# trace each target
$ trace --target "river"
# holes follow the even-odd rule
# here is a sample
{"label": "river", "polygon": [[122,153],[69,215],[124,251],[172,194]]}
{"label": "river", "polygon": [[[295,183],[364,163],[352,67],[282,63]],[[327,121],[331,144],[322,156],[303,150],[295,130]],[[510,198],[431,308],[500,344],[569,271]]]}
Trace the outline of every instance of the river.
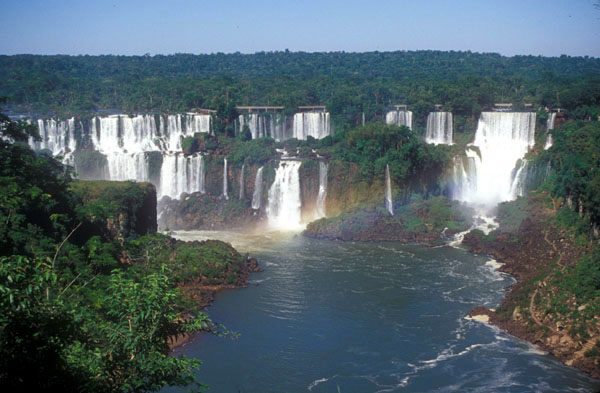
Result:
{"label": "river", "polygon": [[[588,392],[600,390],[600,382],[564,365],[531,345],[485,324],[464,318],[475,305],[496,306],[514,279],[497,271],[498,264],[486,257],[469,254],[463,250],[449,247],[429,248],[417,245],[350,243],[315,240],[292,234],[242,235],[229,232],[179,232],[175,236],[185,240],[217,238],[231,242],[236,248],[257,258],[263,271],[252,275],[249,287],[220,293],[208,311],[211,318],[240,334],[237,339],[205,335],[175,351],[204,361],[198,372],[199,380],[210,386],[210,392],[342,392]],[[169,388],[163,392],[179,392],[187,389]]]}

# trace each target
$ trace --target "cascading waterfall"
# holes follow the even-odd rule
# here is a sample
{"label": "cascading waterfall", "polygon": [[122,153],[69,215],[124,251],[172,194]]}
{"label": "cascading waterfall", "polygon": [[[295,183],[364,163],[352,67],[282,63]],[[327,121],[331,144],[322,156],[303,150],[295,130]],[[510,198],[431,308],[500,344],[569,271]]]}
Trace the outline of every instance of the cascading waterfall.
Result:
{"label": "cascading waterfall", "polygon": [[227,160],[228,159],[224,158],[223,181],[222,190],[222,197],[227,200],[229,199],[228,194],[228,180],[227,182],[228,168]]}
{"label": "cascading waterfall", "polygon": [[328,164],[322,161],[319,164],[319,192],[318,192],[316,208],[318,218],[326,217],[326,205],[328,174]]}
{"label": "cascading waterfall", "polygon": [[67,164],[72,164],[72,153],[76,150],[77,146],[75,135],[75,119],[71,118],[63,121],[58,121],[54,119],[42,120],[38,120],[37,123],[41,140],[36,142],[33,138],[29,138],[29,144],[32,149],[39,150],[45,149],[50,150],[53,156],[63,156],[63,162]]}
{"label": "cascading waterfall", "polygon": [[[546,126],[547,131],[553,130],[556,116],[556,113],[552,112],[553,113],[549,113]],[[548,149],[552,146],[553,142],[552,135],[548,132],[546,142],[544,148],[546,150]]]}
{"label": "cascading waterfall", "polygon": [[389,166],[387,163],[386,166],[385,178],[386,184],[386,193],[385,202],[386,208],[388,211],[392,216],[394,215],[393,204],[392,196],[391,181],[389,170]]}
{"label": "cascading waterfall", "polygon": [[330,135],[330,116],[328,112],[303,112],[294,114],[293,123],[293,137],[302,140],[306,140],[309,135],[317,139],[321,139]]}
{"label": "cascading waterfall", "polygon": [[427,123],[427,127],[425,139],[427,143],[451,145],[453,140],[453,117],[451,112],[432,112],[428,114]]}
{"label": "cascading waterfall", "polygon": [[395,111],[390,111],[386,113],[386,124],[401,126],[406,126],[412,130],[412,119],[413,115],[412,111],[398,110],[393,110]]}
{"label": "cascading waterfall", "polygon": [[529,164],[529,160],[522,160],[518,165],[515,173],[513,181],[511,185],[511,189],[510,191],[513,199],[524,195],[525,191],[525,186],[527,179],[528,170]]}
{"label": "cascading waterfall", "polygon": [[173,154],[164,154],[160,177],[160,183],[158,187],[158,199],[167,196],[173,199],[178,199],[183,193],[190,194],[196,192],[205,193],[205,179],[203,155],[197,154],[186,157],[183,153],[177,153]]}
{"label": "cascading waterfall", "polygon": [[251,205],[252,209],[258,210],[261,206],[262,196],[262,179],[263,167],[259,167],[257,171],[255,178],[255,182]]}
{"label": "cascading waterfall", "polygon": [[512,189],[513,181],[513,171],[517,163],[534,144],[536,114],[532,112],[482,112],[473,144],[479,151],[480,155],[472,149],[467,149],[466,156],[474,162],[474,169],[456,168],[454,172],[458,176],[463,173],[454,186],[453,194],[457,199],[467,202],[492,207],[503,201],[511,200],[515,197]]}
{"label": "cascading waterfall", "polygon": [[172,152],[181,151],[182,149],[181,141],[186,136],[192,136],[196,133],[208,133],[211,129],[211,116],[207,114],[200,114],[189,113],[185,114],[168,115],[165,122],[161,115],[161,121],[160,132],[162,137],[161,140],[164,145],[164,149]]}
{"label": "cascading waterfall", "polygon": [[456,200],[466,201],[470,195],[474,195],[476,191],[476,160],[479,160],[479,156],[471,149],[467,148],[465,157],[454,157],[454,163],[452,177],[452,181],[455,186],[452,188],[452,198]]}
{"label": "cascading waterfall", "polygon": [[301,161],[280,161],[278,168],[277,168],[274,182],[269,190],[268,195],[267,215],[269,226],[274,229],[293,230],[297,230],[302,228],[301,221],[301,203],[299,173]]}
{"label": "cascading waterfall", "polygon": [[243,129],[244,125],[247,125],[249,129],[253,139],[264,137],[270,137],[279,142],[290,138],[286,128],[286,118],[284,114],[280,113],[252,113],[239,115],[236,125],[238,135]]}
{"label": "cascading waterfall", "polygon": [[239,191],[239,200],[245,199],[244,198],[245,185],[244,181],[245,169],[245,164],[243,164],[241,170],[240,178]]}

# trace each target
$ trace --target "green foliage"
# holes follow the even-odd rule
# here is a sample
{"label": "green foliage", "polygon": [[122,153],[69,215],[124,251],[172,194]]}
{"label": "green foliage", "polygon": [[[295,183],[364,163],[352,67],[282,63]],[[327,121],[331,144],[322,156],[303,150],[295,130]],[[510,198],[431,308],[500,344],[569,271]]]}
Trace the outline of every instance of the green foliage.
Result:
{"label": "green foliage", "polygon": [[595,121],[590,123],[573,122],[563,127],[558,131],[554,132],[554,144],[548,153],[553,170],[551,190],[554,197],[561,197],[572,201],[574,210],[581,210],[586,214],[591,224],[600,225],[600,173],[597,169],[600,165],[600,122]]}
{"label": "green foliage", "polygon": [[528,205],[527,198],[522,198],[520,197],[513,201],[505,202],[500,203],[497,208],[497,216],[496,218],[502,231],[512,232],[516,232],[521,224],[527,217],[529,215],[530,209]]}
{"label": "green foliage", "polygon": [[275,141],[270,138],[259,138],[245,142],[233,139],[229,145],[229,153],[227,156],[228,162],[235,167],[240,167],[244,164],[249,165],[255,165],[262,166],[269,160],[277,158],[278,155],[275,149]]}
{"label": "green foliage", "polygon": [[[10,391],[119,392],[159,391],[165,385],[187,385],[196,381],[192,371],[200,361],[168,356],[169,339],[185,333],[203,331],[218,332],[204,313],[189,314],[190,306],[175,285],[186,280],[199,279],[215,283],[237,284],[243,258],[230,246],[223,244],[183,244],[165,236],[136,240],[141,211],[149,192],[155,201],[153,185],[127,182],[71,182],[69,170],[51,158],[36,154],[23,144],[14,142],[35,134],[26,124],[13,122],[0,115],[0,222],[0,386]],[[98,229],[108,226],[109,218],[123,225],[128,242],[123,238],[108,242]],[[169,264],[179,269],[174,273],[162,265]],[[150,214],[156,217],[155,206]]]}
{"label": "green foliage", "polygon": [[357,114],[364,112],[368,122],[381,120],[389,103],[408,103],[415,114],[415,127],[423,127],[427,110],[439,102],[456,115],[477,116],[479,112],[502,100],[513,102],[532,102],[541,106],[561,106],[578,118],[588,118],[598,111],[600,60],[592,58],[574,57],[547,58],[535,56],[504,57],[497,54],[481,54],[468,52],[414,51],[392,52],[347,53],[343,52],[317,53],[262,52],[254,54],[175,55],[165,56],[0,56],[0,66],[5,76],[0,83],[0,96],[10,96],[14,105],[30,105],[42,112],[81,114],[99,109],[116,109],[126,112],[153,111],[184,111],[200,107],[216,109],[217,115],[213,123],[217,134],[233,134],[233,122],[237,116],[234,105],[250,105],[266,102],[285,106],[287,111],[299,105],[325,104],[330,111],[337,131],[344,131],[358,124]]}

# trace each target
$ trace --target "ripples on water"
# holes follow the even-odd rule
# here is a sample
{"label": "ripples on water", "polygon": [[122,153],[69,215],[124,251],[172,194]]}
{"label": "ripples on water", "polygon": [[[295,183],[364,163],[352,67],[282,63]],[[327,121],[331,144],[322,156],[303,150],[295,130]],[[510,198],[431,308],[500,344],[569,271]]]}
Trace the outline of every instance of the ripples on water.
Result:
{"label": "ripples on water", "polygon": [[194,232],[176,233],[178,237],[187,240],[217,237],[256,257],[264,272],[252,274],[250,287],[221,293],[209,311],[210,316],[241,335],[236,341],[204,335],[178,352],[204,360],[198,378],[210,386],[212,392],[358,392],[586,392],[600,390],[600,382],[567,367],[528,344],[481,323],[463,318],[476,305],[495,307],[504,295],[504,288],[513,282],[512,278],[497,271],[498,263],[450,247],[428,248],[414,245],[349,243],[320,241],[292,234],[242,235],[230,232]]}

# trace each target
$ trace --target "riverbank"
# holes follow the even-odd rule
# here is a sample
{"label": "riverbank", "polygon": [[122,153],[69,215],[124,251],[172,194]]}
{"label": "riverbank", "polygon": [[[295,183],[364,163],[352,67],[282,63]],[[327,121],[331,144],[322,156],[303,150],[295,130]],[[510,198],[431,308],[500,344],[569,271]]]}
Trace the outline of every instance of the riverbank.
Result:
{"label": "riverbank", "polygon": [[[203,283],[200,277],[193,281],[180,284],[178,287],[196,310],[190,310],[190,312],[199,310],[203,310],[210,306],[218,293],[227,290],[244,288],[248,286],[250,274],[261,270],[256,259],[247,257],[245,261],[241,265],[241,269],[237,275],[238,280],[236,284],[228,284],[224,283],[211,285]],[[169,345],[171,351],[193,340],[199,333],[187,334],[171,338]]]}
{"label": "riverbank", "polygon": [[596,378],[600,378],[600,319],[597,292],[587,291],[585,278],[591,276],[584,271],[586,258],[591,258],[593,246],[570,227],[562,225],[546,194],[540,193],[527,199],[505,204],[502,208],[506,214],[503,218],[500,214],[501,229],[486,235],[478,231],[473,231],[466,235],[463,242],[473,253],[490,255],[503,264],[500,270],[515,277],[517,282],[508,288],[508,292],[496,311],[480,307],[473,309],[469,316],[487,316],[490,323],[517,337],[532,343],[561,360],[565,364],[581,370]]}

